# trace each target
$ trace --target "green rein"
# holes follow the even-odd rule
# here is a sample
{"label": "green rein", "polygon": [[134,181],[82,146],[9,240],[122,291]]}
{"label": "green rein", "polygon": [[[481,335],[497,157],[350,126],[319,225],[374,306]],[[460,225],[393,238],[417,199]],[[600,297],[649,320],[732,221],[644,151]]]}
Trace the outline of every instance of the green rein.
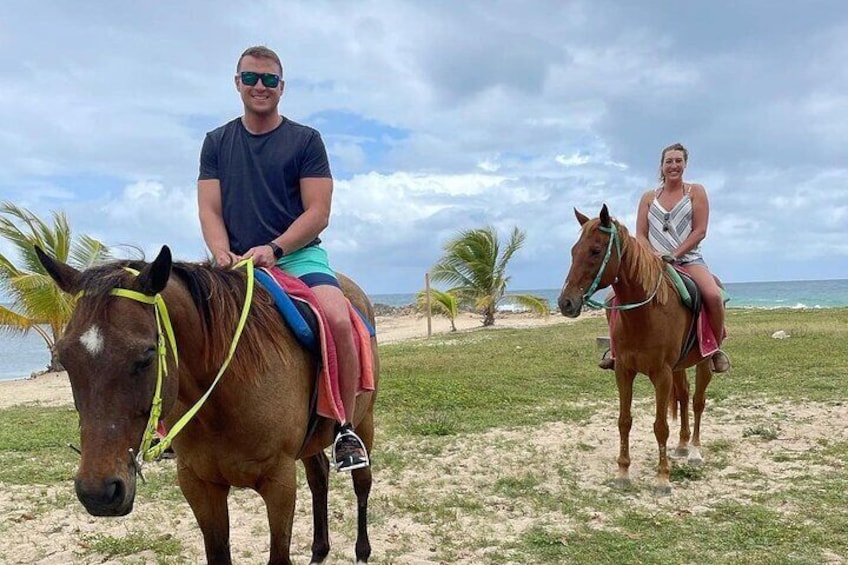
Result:
{"label": "green rein", "polygon": [[601,279],[612,253],[614,243],[620,261],[622,257],[621,250],[621,238],[616,223],[611,223],[610,227],[598,226],[599,231],[610,234],[609,242],[606,253],[598,272],[589,288],[583,295],[584,302],[591,307],[596,308],[601,308],[609,310],[628,310],[640,307],[650,302],[656,296],[663,279],[663,274],[659,274],[657,285],[651,295],[641,302],[609,306],[605,303],[596,301],[591,298],[598,288]]}

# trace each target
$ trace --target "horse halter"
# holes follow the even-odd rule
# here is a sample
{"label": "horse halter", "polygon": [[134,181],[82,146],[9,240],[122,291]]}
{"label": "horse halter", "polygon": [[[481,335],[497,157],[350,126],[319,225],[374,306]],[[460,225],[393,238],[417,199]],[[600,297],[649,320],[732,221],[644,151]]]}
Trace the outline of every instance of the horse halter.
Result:
{"label": "horse halter", "polygon": [[582,297],[585,303],[592,307],[599,308],[607,308],[605,304],[592,300],[592,296],[597,290],[612,253],[613,245],[615,243],[617,253],[620,261],[621,259],[621,240],[619,235],[618,228],[615,223],[611,223],[609,228],[599,224],[598,229],[603,232],[610,234],[607,250],[598,272],[590,286]]}
{"label": "horse halter", "polygon": [[618,227],[615,223],[611,223],[609,228],[602,225],[597,226],[599,230],[610,235],[609,241],[605,256],[602,262],[598,272],[588,290],[584,293],[582,297],[585,303],[591,307],[609,310],[628,310],[637,308],[650,302],[656,295],[662,282],[662,274],[658,278],[657,285],[654,290],[646,299],[641,302],[608,306],[604,303],[593,300],[591,297],[597,290],[612,253],[614,242],[620,262],[622,258],[621,245],[621,238]]}
{"label": "horse halter", "polygon": [[[120,288],[115,288],[109,293],[115,296],[127,298],[143,303],[153,305],[157,329],[157,379],[149,417],[138,453],[133,459],[136,470],[140,473],[143,462],[158,458],[170,443],[170,439],[166,444],[164,437],[157,445],[153,445],[162,409],[162,399],[161,394],[163,377],[168,375],[167,360],[167,344],[170,344],[176,367],[179,365],[178,352],[174,332],[164,300],[159,293],[151,296],[132,290]],[[126,269],[137,275],[137,271]]]}

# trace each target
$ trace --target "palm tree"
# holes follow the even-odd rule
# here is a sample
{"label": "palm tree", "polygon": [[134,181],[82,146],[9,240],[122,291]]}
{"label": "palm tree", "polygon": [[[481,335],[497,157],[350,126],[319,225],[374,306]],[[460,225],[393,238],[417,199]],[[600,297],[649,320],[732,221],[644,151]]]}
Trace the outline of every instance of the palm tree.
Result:
{"label": "palm tree", "polygon": [[510,278],[505,273],[508,262],[524,242],[526,234],[514,226],[508,245],[501,253],[497,234],[493,227],[464,231],[444,245],[445,254],[432,269],[433,281],[455,285],[448,292],[458,297],[461,304],[468,304],[483,315],[483,326],[494,325],[497,306],[502,299],[509,298],[534,313],[544,316],[550,315],[550,307],[545,299],[531,295],[506,295],[506,288]]}
{"label": "palm tree", "polygon": [[84,269],[109,257],[109,249],[99,241],[84,234],[73,240],[71,229],[64,213],[52,213],[53,225],[49,225],[28,210],[4,201],[0,206],[0,235],[12,244],[20,258],[20,266],[16,266],[8,257],[0,253],[0,294],[12,299],[14,309],[0,305],[0,331],[25,334],[32,329],[42,337],[51,353],[50,371],[61,369],[54,356],[54,345],[61,336],[73,310],[75,298],[60,291],[36,257],[34,250],[36,244],[50,255],[79,269]]}
{"label": "palm tree", "polygon": [[[451,327],[451,332],[457,331],[455,321],[459,311],[458,305],[458,301],[455,295],[450,292],[443,292],[439,290],[430,288],[430,305],[432,310],[437,314],[443,315],[449,319]],[[418,293],[416,302],[419,311],[425,311],[427,302],[427,291],[423,290]]]}

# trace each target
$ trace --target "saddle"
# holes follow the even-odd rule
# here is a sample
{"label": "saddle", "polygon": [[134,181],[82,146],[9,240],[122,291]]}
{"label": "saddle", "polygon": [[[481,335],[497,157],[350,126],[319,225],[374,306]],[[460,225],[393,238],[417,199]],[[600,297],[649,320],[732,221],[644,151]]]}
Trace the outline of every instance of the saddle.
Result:
{"label": "saddle", "polygon": [[[678,360],[678,364],[684,359],[691,349],[697,345],[701,348],[702,355],[706,353],[701,345],[707,346],[699,340],[709,324],[703,309],[702,296],[694,281],[687,273],[671,265],[666,265],[666,271],[681,298],[681,302],[691,310],[693,314],[691,324],[684,341],[681,355]],[[719,278],[714,277],[720,288],[724,304],[731,299]]]}
{"label": "saddle", "polygon": [[678,270],[673,266],[667,263],[666,271],[680,297],[681,301],[693,314],[691,323],[684,340],[680,356],[675,365],[679,364],[698,343],[698,334],[697,330],[699,318],[702,312],[702,299],[700,291],[692,278],[682,270]]}
{"label": "saddle", "polygon": [[[338,382],[338,366],[335,346],[327,323],[322,318],[322,313],[312,292],[302,281],[275,268],[269,269],[256,269],[254,273],[257,281],[270,293],[281,316],[301,345],[312,354],[316,361],[317,371],[310,402],[310,420],[304,446],[316,429],[319,417],[340,421],[345,419]],[[360,381],[357,392],[374,390],[374,375],[371,353],[371,339],[376,332],[363,313],[349,303],[349,310],[360,362]]]}

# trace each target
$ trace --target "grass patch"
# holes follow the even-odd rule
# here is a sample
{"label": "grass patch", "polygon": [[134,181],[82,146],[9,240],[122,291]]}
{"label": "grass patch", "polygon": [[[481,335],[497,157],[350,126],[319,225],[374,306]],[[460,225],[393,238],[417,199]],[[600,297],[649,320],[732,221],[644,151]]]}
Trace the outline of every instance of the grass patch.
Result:
{"label": "grass patch", "polygon": [[156,535],[145,532],[132,532],[122,537],[116,537],[96,534],[84,537],[82,544],[87,553],[94,553],[110,558],[129,556],[144,553],[153,555],[157,564],[186,563],[185,559],[180,559],[183,549],[182,543],[170,534]]}
{"label": "grass patch", "polygon": [[760,438],[767,441],[772,441],[778,439],[779,432],[776,426],[756,425],[744,429],[742,433],[743,438],[759,437]]}
{"label": "grass patch", "polygon": [[32,406],[18,406],[0,410],[0,483],[23,485],[52,484],[72,479],[76,467],[80,456],[67,447],[68,443],[79,444],[79,427],[77,413],[74,409]]}

